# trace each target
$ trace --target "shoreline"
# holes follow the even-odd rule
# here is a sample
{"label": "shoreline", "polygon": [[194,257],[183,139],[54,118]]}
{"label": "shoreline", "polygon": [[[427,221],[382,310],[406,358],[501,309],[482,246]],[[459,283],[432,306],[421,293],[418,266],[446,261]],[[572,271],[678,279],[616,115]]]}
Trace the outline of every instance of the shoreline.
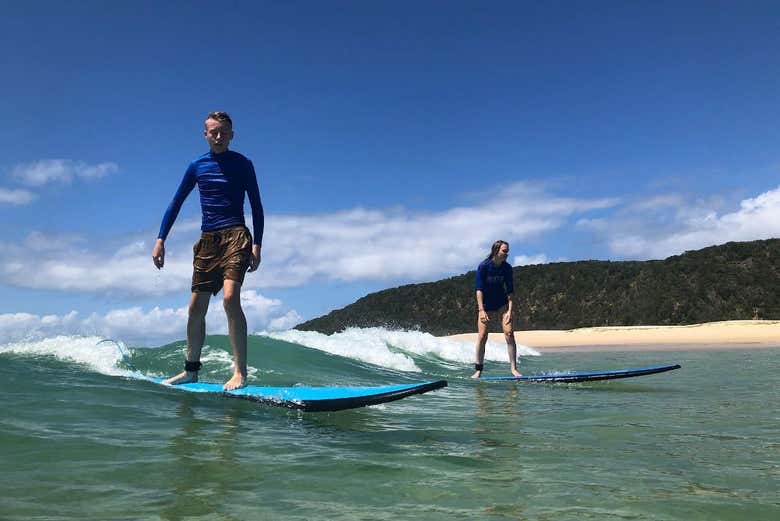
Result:
{"label": "shoreline", "polygon": [[[780,320],[737,320],[678,326],[613,326],[595,327],[565,330],[541,330],[515,331],[516,342],[542,352],[610,352],[633,351],[669,351],[735,349],[763,349],[780,347]],[[464,342],[476,342],[476,332],[446,336],[447,338]],[[504,344],[503,333],[489,333],[489,341]]]}

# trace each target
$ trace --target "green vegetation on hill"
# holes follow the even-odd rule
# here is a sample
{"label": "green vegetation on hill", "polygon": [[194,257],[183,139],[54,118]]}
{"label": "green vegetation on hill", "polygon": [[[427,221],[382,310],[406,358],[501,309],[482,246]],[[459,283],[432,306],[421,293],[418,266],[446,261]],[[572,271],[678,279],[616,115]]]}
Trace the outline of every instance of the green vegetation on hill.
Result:
{"label": "green vegetation on hill", "polygon": [[[748,319],[780,319],[780,239],[727,243],[655,261],[581,261],[514,267],[515,300],[516,306],[515,329],[565,329],[600,326],[650,325],[679,325],[714,321]],[[476,327],[475,271],[436,282],[407,285],[370,294],[343,308],[296,326],[299,330],[313,330],[328,334],[350,327],[380,327],[420,330],[436,335],[447,335],[474,331]]]}

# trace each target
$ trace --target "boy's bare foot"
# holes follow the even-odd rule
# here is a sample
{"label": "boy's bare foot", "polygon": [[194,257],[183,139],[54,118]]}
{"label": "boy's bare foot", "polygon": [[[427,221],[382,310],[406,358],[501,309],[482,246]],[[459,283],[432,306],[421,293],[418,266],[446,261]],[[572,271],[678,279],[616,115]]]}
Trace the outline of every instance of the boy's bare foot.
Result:
{"label": "boy's bare foot", "polygon": [[522,376],[522,375],[517,369],[513,368],[511,370],[512,375],[516,377]]}
{"label": "boy's bare foot", "polygon": [[176,384],[193,383],[198,382],[198,372],[192,372],[184,371],[178,375],[163,381],[162,384],[178,385]]}
{"label": "boy's bare foot", "polygon": [[223,390],[228,391],[241,388],[246,387],[246,377],[240,374],[234,374],[232,378],[227,382],[223,386]]}
{"label": "boy's bare foot", "polygon": [[476,379],[480,377],[481,377],[481,372],[483,371],[477,371],[469,378],[474,379]]}

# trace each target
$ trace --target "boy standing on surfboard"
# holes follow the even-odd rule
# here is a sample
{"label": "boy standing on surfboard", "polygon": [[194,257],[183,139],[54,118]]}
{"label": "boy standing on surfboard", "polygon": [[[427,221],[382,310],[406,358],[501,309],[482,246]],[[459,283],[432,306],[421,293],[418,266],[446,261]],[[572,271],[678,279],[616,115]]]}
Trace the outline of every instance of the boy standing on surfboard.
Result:
{"label": "boy standing on surfboard", "polygon": [[[154,264],[159,270],[163,267],[165,255],[164,243],[185,199],[197,184],[199,190],[202,213],[202,235],[194,247],[193,273],[187,327],[187,350],[184,371],[163,383],[178,384],[198,381],[198,372],[202,366],[200,356],[205,337],[205,319],[211,295],[223,290],[223,302],[227,317],[229,337],[234,355],[234,375],[224,386],[224,391],[246,387],[247,367],[247,326],[240,300],[240,291],[246,271],[255,272],[261,261],[261,248],[264,225],[264,214],[255,172],[251,161],[239,153],[227,149],[233,137],[232,120],[226,112],[210,112],[206,118],[204,136],[211,150],[191,162],[177,191],[164,216],[152,256]],[[249,196],[253,221],[253,236],[244,224],[244,194]]]}

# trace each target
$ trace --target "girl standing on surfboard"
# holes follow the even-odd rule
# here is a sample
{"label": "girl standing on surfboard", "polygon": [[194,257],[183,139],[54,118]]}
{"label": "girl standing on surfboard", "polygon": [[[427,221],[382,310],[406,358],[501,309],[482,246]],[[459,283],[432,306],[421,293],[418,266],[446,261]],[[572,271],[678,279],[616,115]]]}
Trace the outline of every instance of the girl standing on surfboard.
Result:
{"label": "girl standing on surfboard", "polygon": [[509,245],[506,241],[498,240],[492,245],[491,252],[485,260],[478,265],[476,272],[476,296],[478,308],[478,335],[476,347],[476,355],[475,372],[470,378],[479,378],[484,368],[484,360],[485,350],[490,324],[500,323],[506,340],[511,373],[515,376],[521,376],[516,365],[517,351],[512,322],[513,303],[512,299],[514,291],[513,283],[512,266],[506,262],[509,252]]}

